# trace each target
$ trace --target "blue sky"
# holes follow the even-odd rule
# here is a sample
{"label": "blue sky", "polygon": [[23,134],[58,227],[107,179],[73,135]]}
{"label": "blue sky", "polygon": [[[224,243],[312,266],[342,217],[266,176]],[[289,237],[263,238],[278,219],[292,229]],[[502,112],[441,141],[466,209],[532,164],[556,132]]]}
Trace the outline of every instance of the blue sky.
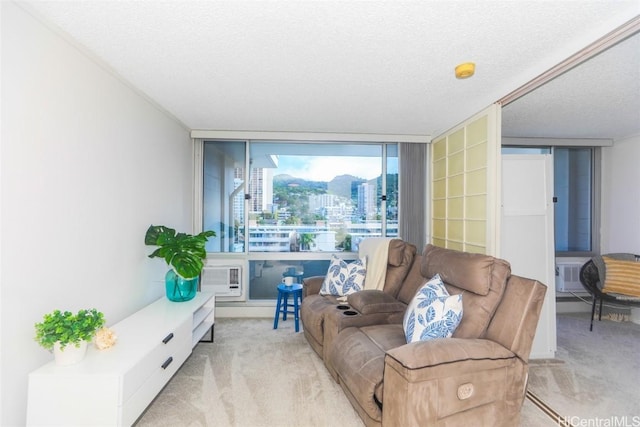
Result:
{"label": "blue sky", "polygon": [[[372,157],[328,156],[323,157],[315,156],[291,156],[279,155],[279,167],[274,171],[274,175],[281,174],[287,174],[299,178],[317,181],[329,181],[339,175],[349,174],[360,178],[369,179],[377,178],[381,173],[381,169],[380,158]],[[387,171],[394,174],[397,170]]]}

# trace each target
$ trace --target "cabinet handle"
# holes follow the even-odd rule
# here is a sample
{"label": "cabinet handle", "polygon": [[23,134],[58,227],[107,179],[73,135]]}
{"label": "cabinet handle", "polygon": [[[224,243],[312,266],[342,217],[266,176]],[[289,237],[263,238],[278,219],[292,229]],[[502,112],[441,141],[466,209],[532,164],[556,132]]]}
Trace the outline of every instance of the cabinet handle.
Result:
{"label": "cabinet handle", "polygon": [[172,363],[173,359],[173,357],[169,357],[161,366],[164,370],[165,369]]}
{"label": "cabinet handle", "polygon": [[166,344],[175,336],[173,335],[175,334],[171,333],[165,337],[162,341],[165,345]]}

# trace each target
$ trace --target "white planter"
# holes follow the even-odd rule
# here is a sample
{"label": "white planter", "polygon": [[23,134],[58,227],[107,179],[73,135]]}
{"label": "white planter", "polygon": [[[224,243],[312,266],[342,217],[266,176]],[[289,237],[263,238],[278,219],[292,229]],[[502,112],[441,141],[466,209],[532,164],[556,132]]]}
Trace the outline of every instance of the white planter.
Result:
{"label": "white planter", "polygon": [[66,345],[62,350],[59,342],[55,342],[53,351],[55,359],[56,364],[60,366],[64,366],[71,365],[77,363],[83,359],[86,353],[87,347],[87,341],[81,341],[78,348],[75,344],[70,344]]}

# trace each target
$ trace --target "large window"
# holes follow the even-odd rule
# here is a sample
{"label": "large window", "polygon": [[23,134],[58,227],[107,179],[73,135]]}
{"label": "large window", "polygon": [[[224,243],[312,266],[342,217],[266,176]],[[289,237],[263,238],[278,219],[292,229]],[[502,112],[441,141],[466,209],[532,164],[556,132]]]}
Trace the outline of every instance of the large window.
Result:
{"label": "large window", "polygon": [[214,230],[217,234],[207,242],[207,252],[214,254],[229,253],[223,257],[231,264],[245,259],[248,270],[244,276],[248,282],[248,299],[253,300],[270,300],[276,297],[276,284],[286,275],[292,275],[299,281],[304,277],[326,274],[331,254],[337,254],[348,261],[356,258],[359,242],[365,237],[398,235],[398,154],[397,143],[361,143],[341,144],[329,143],[217,140],[203,141],[202,224],[204,229]]}
{"label": "large window", "polygon": [[203,228],[215,230],[217,235],[207,243],[207,252],[314,252],[357,251],[359,242],[367,236],[398,236],[398,165],[397,144],[366,143],[354,144],[269,142],[265,141],[204,141],[203,154]]}
{"label": "large window", "polygon": [[589,253],[594,251],[594,201],[595,197],[594,182],[595,148],[555,147],[554,152],[554,185],[555,207],[555,246],[556,254]]}
{"label": "large window", "polygon": [[588,256],[597,251],[598,245],[597,239],[598,233],[593,231],[599,229],[599,217],[597,213],[599,209],[599,187],[598,183],[599,159],[599,147],[545,147],[541,146],[533,147],[512,147],[506,146],[502,148],[502,154],[553,154],[554,184],[554,228],[555,250],[556,256]]}

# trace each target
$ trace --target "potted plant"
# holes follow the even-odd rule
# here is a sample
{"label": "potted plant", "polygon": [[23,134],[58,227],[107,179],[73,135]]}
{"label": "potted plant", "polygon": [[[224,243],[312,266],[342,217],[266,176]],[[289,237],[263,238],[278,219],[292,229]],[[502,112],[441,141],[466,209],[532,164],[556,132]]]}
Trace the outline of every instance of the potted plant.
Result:
{"label": "potted plant", "polygon": [[35,340],[44,348],[54,353],[56,363],[60,365],[68,365],[81,361],[85,354],[88,342],[92,340],[97,330],[103,327],[105,323],[104,314],[94,309],[81,309],[76,314],[66,311],[55,310],[43,316],[43,321],[35,324],[36,335]]}
{"label": "potted plant", "polygon": [[206,256],[205,245],[209,238],[216,235],[214,231],[204,231],[196,235],[177,233],[174,229],[164,226],[157,226],[151,225],[145,234],[145,244],[159,247],[149,255],[150,258],[159,257],[164,259],[170,268],[165,277],[166,294],[169,299],[176,302],[187,301],[195,297],[198,286],[198,279],[203,267]]}

